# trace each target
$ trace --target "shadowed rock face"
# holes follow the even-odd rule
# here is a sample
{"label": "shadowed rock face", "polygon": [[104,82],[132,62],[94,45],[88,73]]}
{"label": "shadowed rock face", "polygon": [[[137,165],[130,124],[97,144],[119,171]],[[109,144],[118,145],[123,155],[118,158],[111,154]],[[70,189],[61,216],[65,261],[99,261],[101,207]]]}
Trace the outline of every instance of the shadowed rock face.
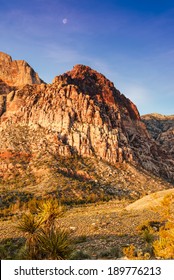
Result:
{"label": "shadowed rock face", "polygon": [[147,129],[151,135],[161,147],[162,148],[167,151],[167,153],[173,157],[174,159],[174,115],[168,116],[157,114],[149,114],[142,116],[142,120],[145,124],[147,128]]}
{"label": "shadowed rock face", "polygon": [[[172,180],[174,175],[172,158],[150,137],[135,105],[115,88],[113,83],[109,81],[106,77],[87,66],[81,65],[76,65],[72,70],[55,78],[52,84],[34,84],[14,89],[4,96],[3,104],[0,108],[1,112],[0,139],[0,150],[1,158],[5,159],[4,153],[8,152],[8,159],[17,154],[24,155],[28,154],[28,159],[39,154],[41,150],[46,152],[52,155],[68,157],[75,154],[87,157],[95,156],[108,162],[114,164],[125,161],[134,163],[157,175]],[[0,171],[3,175],[3,166]],[[4,79],[0,74],[0,79]],[[10,64],[9,56],[8,60]]]}

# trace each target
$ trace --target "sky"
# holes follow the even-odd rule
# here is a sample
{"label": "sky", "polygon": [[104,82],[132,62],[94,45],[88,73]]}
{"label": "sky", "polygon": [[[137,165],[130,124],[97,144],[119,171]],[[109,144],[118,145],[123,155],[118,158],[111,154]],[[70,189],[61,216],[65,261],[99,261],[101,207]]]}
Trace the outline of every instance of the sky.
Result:
{"label": "sky", "polygon": [[58,0],[0,0],[0,51],[10,54],[14,60],[22,59],[28,62],[45,82],[51,83],[54,77],[72,69],[74,65],[79,64],[87,65],[103,74],[112,81],[118,90],[135,103],[141,115],[154,112],[166,115],[174,114],[174,0],[168,0]]}

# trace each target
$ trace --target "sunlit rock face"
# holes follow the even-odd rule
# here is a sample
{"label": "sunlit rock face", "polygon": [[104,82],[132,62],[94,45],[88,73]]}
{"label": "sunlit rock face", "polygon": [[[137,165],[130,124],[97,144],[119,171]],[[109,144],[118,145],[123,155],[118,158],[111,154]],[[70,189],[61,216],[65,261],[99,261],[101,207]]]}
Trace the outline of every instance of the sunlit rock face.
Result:
{"label": "sunlit rock face", "polygon": [[[166,153],[165,149],[160,150],[160,145],[151,137],[141,119],[138,111],[135,105],[115,88],[114,84],[101,74],[87,66],[81,65],[76,65],[72,70],[62,75],[55,77],[52,84],[44,85],[37,75],[31,75],[30,78],[31,83],[20,87],[16,87],[20,81],[28,79],[28,70],[25,71],[26,79],[23,74],[19,80],[13,77],[9,77],[8,81],[2,78],[5,76],[0,74],[0,78],[5,83],[12,87],[10,92],[4,94],[0,104],[1,119],[0,130],[0,156],[4,163],[0,170],[2,176],[4,168],[8,168],[7,160],[10,164],[10,159],[14,156],[27,156],[27,162],[42,151],[48,152],[49,154],[57,156],[69,157],[76,154],[85,157],[96,157],[112,164],[121,163],[125,161],[136,164],[157,175],[172,180],[174,175],[172,156]],[[6,56],[6,63],[12,63],[11,58]]]}
{"label": "sunlit rock face", "polygon": [[23,60],[12,60],[11,56],[6,54],[2,52],[0,52],[0,76],[1,80],[9,86],[23,86],[27,84],[41,84],[43,81],[39,78],[38,74],[34,71],[28,63]]}

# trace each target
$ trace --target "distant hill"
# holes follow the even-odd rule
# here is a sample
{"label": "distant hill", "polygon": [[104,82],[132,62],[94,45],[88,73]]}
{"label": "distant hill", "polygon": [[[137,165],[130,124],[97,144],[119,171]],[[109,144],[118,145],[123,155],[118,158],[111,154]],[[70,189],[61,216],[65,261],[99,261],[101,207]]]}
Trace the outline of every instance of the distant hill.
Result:
{"label": "distant hill", "polygon": [[[156,192],[152,194],[145,196],[142,198],[130,204],[126,207],[126,210],[131,211],[129,210],[137,211],[150,210],[154,210],[162,207],[162,204],[164,200],[166,197],[170,197],[174,198],[174,189],[167,189],[169,190],[165,190],[157,192]],[[160,212],[159,210],[158,212]]]}
{"label": "distant hill", "polygon": [[166,115],[154,114],[148,114],[141,117],[142,120],[145,124],[150,134],[163,149],[168,152],[168,154],[172,155],[172,158],[174,158],[174,115],[164,116]]}

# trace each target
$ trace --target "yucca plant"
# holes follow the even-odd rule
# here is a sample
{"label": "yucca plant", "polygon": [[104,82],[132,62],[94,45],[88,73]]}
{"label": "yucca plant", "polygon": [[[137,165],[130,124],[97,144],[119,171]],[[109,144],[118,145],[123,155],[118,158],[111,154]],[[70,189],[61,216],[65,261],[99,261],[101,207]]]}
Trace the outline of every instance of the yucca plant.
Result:
{"label": "yucca plant", "polygon": [[62,215],[64,211],[64,207],[62,207],[55,199],[51,199],[40,203],[37,210],[35,214],[29,212],[28,214],[24,214],[17,226],[18,229],[25,233],[26,237],[26,243],[24,247],[21,251],[22,258],[27,259],[67,259],[71,251],[70,241],[69,234],[66,230],[56,227],[55,220]]}
{"label": "yucca plant", "polygon": [[37,218],[38,217],[33,214],[29,212],[30,213],[24,214],[23,215],[17,226],[18,229],[23,232],[29,235],[34,235],[32,234],[36,233],[39,228],[41,223]]}
{"label": "yucca plant", "polygon": [[39,233],[38,238],[38,245],[40,253],[42,257],[42,259],[46,259],[59,260],[67,259],[72,251],[71,246],[71,242],[69,237],[69,233],[65,230],[60,228],[51,227],[49,228],[45,228]]}
{"label": "yucca plant", "polygon": [[24,233],[25,233],[26,237],[25,249],[24,249],[26,257],[30,259],[36,258],[38,253],[38,245],[37,247],[38,239],[38,234],[40,230],[41,223],[34,214],[30,213],[23,215],[17,226],[18,229]]}
{"label": "yucca plant", "polygon": [[42,224],[44,223],[45,225],[49,227],[49,226],[53,226],[53,225],[58,217],[62,216],[62,215],[64,211],[65,210],[63,206],[61,206],[57,200],[53,199],[49,199],[41,203],[38,207],[37,215],[39,220]]}

